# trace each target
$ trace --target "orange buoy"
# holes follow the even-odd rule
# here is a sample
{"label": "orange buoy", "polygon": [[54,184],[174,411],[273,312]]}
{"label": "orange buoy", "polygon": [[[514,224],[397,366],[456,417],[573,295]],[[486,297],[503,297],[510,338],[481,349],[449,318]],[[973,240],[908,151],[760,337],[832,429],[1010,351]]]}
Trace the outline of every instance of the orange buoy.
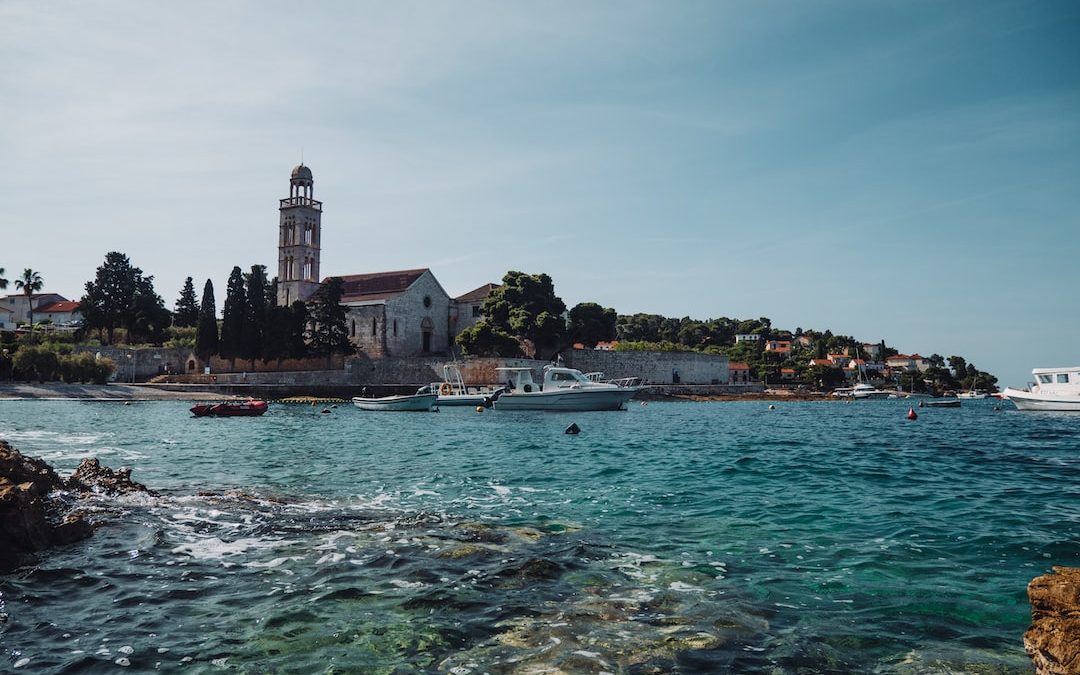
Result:
{"label": "orange buoy", "polygon": [[909,409],[906,416],[908,420],[916,420],[918,417],[917,413],[915,412],[914,408],[909,408]]}

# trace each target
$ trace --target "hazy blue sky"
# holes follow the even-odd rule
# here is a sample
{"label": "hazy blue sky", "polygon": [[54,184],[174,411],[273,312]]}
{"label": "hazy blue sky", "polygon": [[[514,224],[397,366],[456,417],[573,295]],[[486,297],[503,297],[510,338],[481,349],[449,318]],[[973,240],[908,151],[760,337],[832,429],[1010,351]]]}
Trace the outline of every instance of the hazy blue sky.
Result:
{"label": "hazy blue sky", "polygon": [[830,329],[868,341],[884,339],[904,352],[960,354],[1014,386],[1026,382],[1031,366],[1080,365],[1080,2],[380,2],[52,2],[5,0],[0,5],[0,263],[10,279],[26,266],[41,272],[48,289],[76,299],[108,250],[122,250],[149,275],[171,308],[185,276],[214,280],[220,305],[231,266],[276,265],[277,199],[287,196],[289,172],[302,156],[315,175],[315,197],[324,200],[323,276],[429,266],[452,296],[499,279],[509,269],[549,273],[567,305],[593,300],[624,313],[772,318],[776,327]]}

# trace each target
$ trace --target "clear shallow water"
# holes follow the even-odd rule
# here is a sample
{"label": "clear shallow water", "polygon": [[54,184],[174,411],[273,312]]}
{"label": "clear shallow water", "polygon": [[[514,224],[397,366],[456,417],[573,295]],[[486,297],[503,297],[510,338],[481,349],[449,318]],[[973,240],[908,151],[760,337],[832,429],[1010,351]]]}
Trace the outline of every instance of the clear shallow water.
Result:
{"label": "clear shallow water", "polygon": [[[621,413],[516,413],[446,409],[438,414],[399,414],[277,405],[258,419],[192,419],[185,403],[22,402],[0,402],[0,437],[68,474],[83,457],[98,456],[106,466],[132,466],[134,478],[162,494],[88,501],[110,523],[85,542],[55,550],[27,569],[0,579],[0,670],[15,666],[36,672],[114,672],[120,665],[138,669],[263,672],[568,672],[1029,673],[1020,638],[1030,619],[1025,584],[1054,564],[1080,565],[1080,416],[994,411],[994,401],[965,402],[962,409],[923,410],[917,423],[906,421],[904,402],[801,403],[653,403]],[[579,437],[561,433],[571,421],[583,427]]]}

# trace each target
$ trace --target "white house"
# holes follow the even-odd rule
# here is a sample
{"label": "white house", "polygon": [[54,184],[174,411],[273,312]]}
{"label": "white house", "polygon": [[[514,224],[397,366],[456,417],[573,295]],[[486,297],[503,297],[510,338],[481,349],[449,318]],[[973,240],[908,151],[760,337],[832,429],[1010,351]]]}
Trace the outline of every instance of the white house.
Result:
{"label": "white house", "polygon": [[55,326],[66,326],[77,323],[82,321],[79,302],[69,301],[64,300],[40,306],[34,310],[34,315],[35,323],[48,320]]}
{"label": "white house", "polygon": [[14,312],[6,307],[0,306],[0,331],[14,331],[16,327],[14,316]]}
{"label": "white house", "polygon": [[741,342],[758,342],[762,339],[760,334],[735,334],[735,343],[737,344]]}

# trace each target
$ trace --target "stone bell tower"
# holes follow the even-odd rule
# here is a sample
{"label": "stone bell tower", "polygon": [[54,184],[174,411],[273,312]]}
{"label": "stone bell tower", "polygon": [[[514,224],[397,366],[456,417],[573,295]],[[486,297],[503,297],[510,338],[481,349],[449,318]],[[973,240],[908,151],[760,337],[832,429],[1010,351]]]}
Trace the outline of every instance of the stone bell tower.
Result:
{"label": "stone bell tower", "polygon": [[289,198],[280,200],[279,255],[277,298],[278,305],[287,306],[298,300],[305,301],[317,290],[320,284],[319,272],[322,202],[313,199],[313,179],[311,170],[302,164],[295,167],[291,173]]}

